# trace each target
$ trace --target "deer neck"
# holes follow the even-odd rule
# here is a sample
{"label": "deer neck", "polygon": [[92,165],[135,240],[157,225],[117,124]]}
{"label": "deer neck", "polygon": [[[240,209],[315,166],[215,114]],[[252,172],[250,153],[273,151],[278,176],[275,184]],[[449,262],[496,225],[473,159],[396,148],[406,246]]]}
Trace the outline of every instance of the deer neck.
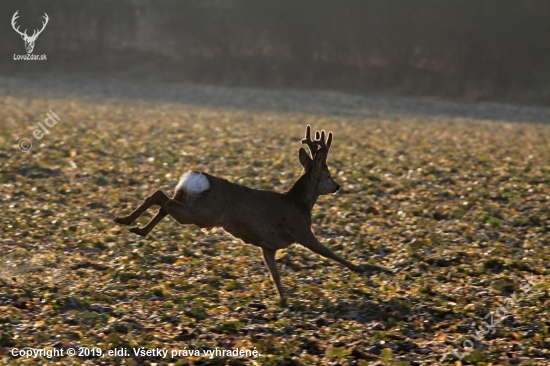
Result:
{"label": "deer neck", "polygon": [[310,212],[318,199],[317,188],[317,184],[313,178],[307,173],[303,173],[292,186],[285,194],[293,197],[297,199],[307,206]]}

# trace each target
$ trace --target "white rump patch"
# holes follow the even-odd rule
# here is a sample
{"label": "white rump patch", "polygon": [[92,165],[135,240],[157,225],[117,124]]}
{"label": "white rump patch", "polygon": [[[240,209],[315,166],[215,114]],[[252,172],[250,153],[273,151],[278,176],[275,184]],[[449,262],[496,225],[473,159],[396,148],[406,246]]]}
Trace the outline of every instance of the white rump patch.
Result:
{"label": "white rump patch", "polygon": [[184,174],[181,178],[177,186],[176,187],[176,191],[183,190],[190,194],[197,194],[209,189],[210,185],[208,179],[202,173],[198,172],[193,172],[191,171]]}

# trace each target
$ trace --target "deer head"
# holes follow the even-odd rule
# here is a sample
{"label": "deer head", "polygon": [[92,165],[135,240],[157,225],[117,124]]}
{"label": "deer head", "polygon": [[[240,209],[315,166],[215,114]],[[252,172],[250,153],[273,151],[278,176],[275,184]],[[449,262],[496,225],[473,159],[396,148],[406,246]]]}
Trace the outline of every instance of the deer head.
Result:
{"label": "deer head", "polygon": [[311,129],[310,125],[307,125],[305,138],[300,141],[304,144],[308,145],[311,155],[311,157],[308,155],[304,148],[300,148],[299,153],[299,158],[304,170],[303,174],[309,176],[316,184],[316,191],[317,195],[323,195],[337,192],[340,187],[332,178],[326,162],[328,154],[332,141],[332,132],[329,132],[326,141],[325,138],[325,130],[315,132],[315,140],[311,140]]}
{"label": "deer head", "polygon": [[26,32],[27,30],[23,32],[19,31],[19,25],[16,29],[16,20],[19,16],[17,10],[12,18],[11,24],[14,30],[19,34],[20,34],[25,43],[25,48],[29,55],[33,51],[36,39],[39,35],[44,29],[47,24],[49,19],[46,12],[44,16],[45,21],[42,23],[43,25],[41,30],[34,30],[32,36],[28,36]]}

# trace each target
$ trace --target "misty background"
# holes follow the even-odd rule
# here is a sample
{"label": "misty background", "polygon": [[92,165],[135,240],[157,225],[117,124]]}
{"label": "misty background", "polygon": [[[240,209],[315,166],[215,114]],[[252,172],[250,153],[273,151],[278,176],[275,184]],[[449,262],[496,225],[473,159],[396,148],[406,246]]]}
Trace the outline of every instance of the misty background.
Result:
{"label": "misty background", "polygon": [[[550,0],[398,0],[326,1],[322,0],[278,1],[215,0],[189,1],[167,0],[103,0],[87,1],[63,0],[51,1],[35,0],[31,1],[2,1],[0,29],[0,75],[31,78],[52,77],[109,80],[117,79],[150,82],[186,82],[222,85],[324,89],[358,92],[379,92],[406,95],[457,97],[473,100],[499,100],[550,104]],[[47,54],[47,61],[13,61],[13,55],[26,54],[23,39],[11,28],[11,17],[19,9],[18,25],[29,34],[41,27],[44,13],[49,15],[49,23],[37,39],[33,54]]]}

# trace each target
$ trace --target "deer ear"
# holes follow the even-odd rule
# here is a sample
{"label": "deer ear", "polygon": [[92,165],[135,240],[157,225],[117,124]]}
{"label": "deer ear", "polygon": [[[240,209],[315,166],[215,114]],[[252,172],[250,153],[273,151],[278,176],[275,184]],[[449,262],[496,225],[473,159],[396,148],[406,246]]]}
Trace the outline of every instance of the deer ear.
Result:
{"label": "deer ear", "polygon": [[311,168],[313,172],[321,172],[326,165],[326,154],[324,150],[323,149],[319,149],[316,153],[313,159],[312,158]]}
{"label": "deer ear", "polygon": [[323,149],[319,149],[316,154],[313,160],[314,165],[318,166],[319,165],[326,161],[326,154],[324,150]]}
{"label": "deer ear", "polygon": [[306,169],[311,165],[312,160],[304,148],[300,148],[299,153],[299,157],[301,165]]}

